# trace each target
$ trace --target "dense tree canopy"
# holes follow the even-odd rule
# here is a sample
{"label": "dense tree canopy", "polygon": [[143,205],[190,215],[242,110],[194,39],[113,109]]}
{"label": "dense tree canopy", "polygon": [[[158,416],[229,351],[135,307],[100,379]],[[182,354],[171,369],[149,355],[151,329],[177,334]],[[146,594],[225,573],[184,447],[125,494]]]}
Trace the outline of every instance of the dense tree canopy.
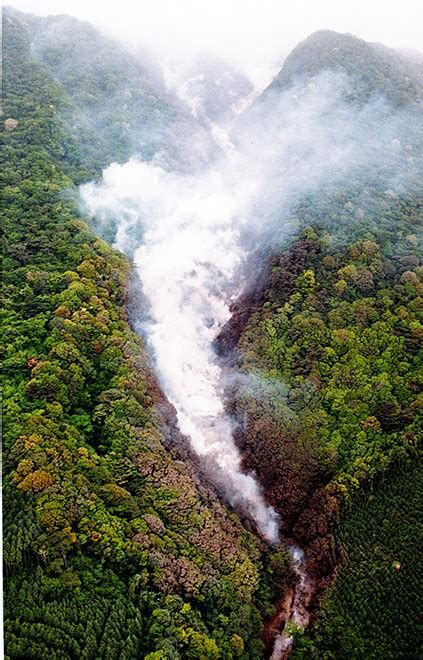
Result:
{"label": "dense tree canopy", "polygon": [[[147,70],[96,32],[65,17],[35,20],[8,9],[4,15],[3,215],[5,230],[2,342],[4,373],[4,532],[6,657],[11,658],[208,658],[263,658],[262,628],[285,589],[289,575],[286,554],[278,548],[270,551],[198,477],[198,465],[176,427],[174,412],[158,386],[143,341],[131,329],[127,319],[126,290],[131,264],[96,235],[77,215],[76,185],[96,175],[111,159],[124,161],[135,147],[128,136],[140,128],[139,152],[148,159],[159,142],[144,143],[142,128],[167,140],[180,116],[168,94],[152,94],[154,69]],[[421,438],[421,300],[423,281],[420,245],[421,213],[416,166],[420,146],[415,143],[381,172],[364,168],[301,199],[293,213],[298,235],[271,254],[259,287],[235,304],[233,318],[217,342],[236,362],[237,374],[227,392],[227,410],[239,424],[236,435],[246,469],[255,470],[268,500],[280,511],[282,529],[306,548],[310,571],[322,578],[332,574],[336,564],[342,567],[322,603],[322,614],[308,635],[297,634],[296,658],[419,657],[418,626],[417,516],[420,490],[417,460]],[[403,60],[347,38],[337,56],[336,66],[355,66],[368,52],[371,64],[358,92],[364,96],[376,78],[398,106],[416,101],[418,89]],[[325,65],[327,48],[312,40],[301,52],[306,73]],[[396,174],[406,182],[398,192],[386,188],[386,180]],[[82,75],[76,77],[68,60],[75,62]],[[60,33],[60,46],[50,38]],[[111,47],[115,58],[103,57]]]}
{"label": "dense tree canopy", "polygon": [[[385,511],[386,527],[393,536],[389,548],[403,547],[416,523],[419,472],[413,465],[419,459],[422,435],[422,307],[423,275],[421,243],[422,215],[420,187],[422,147],[416,138],[401,156],[388,158],[383,169],[364,164],[346,177],[319,187],[319,191],[303,196],[292,214],[291,223],[300,230],[284,249],[273,250],[258,283],[233,305],[233,317],[218,339],[219,348],[242,372],[234,387],[228,388],[228,409],[240,423],[237,438],[247,468],[256,470],[269,501],[279,510],[283,527],[306,547],[310,570],[327,579],[341,562],[348,563],[323,605],[322,622],[316,624],[315,657],[419,657],[417,642],[407,638],[405,630],[414,630],[410,612],[416,612],[415,601],[421,585],[412,568],[393,584],[379,554],[373,562],[376,579],[354,587],[354,577],[366,573],[359,553],[364,545],[367,561],[371,563],[370,518],[359,524],[357,516],[363,515],[367,505],[360,495],[379,483],[374,515],[378,522]],[[324,45],[325,39],[341,42],[335,68],[342,67],[349,48],[364,57],[367,45],[353,38],[323,34],[320,42],[317,34],[301,45],[298,65],[313,73],[326,66],[329,56]],[[375,67],[360,65],[368,78],[357,87],[362,101],[369,83],[373,93],[384,92],[393,103],[414,104],[419,94],[416,81],[404,82],[394,93],[390,66],[384,66],[385,51]],[[410,479],[411,519],[399,526],[396,508],[404,506],[400,485]],[[375,607],[371,632],[365,634],[365,613]],[[400,594],[410,590],[406,604],[393,598],[396,583]],[[415,538],[406,561],[418,560]],[[386,617],[381,606],[386,590],[390,610]],[[303,642],[299,657],[307,657],[312,647]],[[397,76],[405,76],[401,62],[393,61]],[[352,506],[353,511],[337,529],[339,518]],[[272,87],[287,84],[281,74]],[[313,43],[322,59],[312,59]],[[387,185],[395,176],[398,183],[394,190]],[[417,112],[413,119],[410,136],[419,119]],[[385,495],[384,485],[386,474],[391,481]],[[403,469],[401,481],[396,482],[394,474]],[[388,652],[388,629],[394,651]],[[382,66],[386,81],[376,70]],[[359,594],[365,607],[360,610]]]}
{"label": "dense tree canopy", "polygon": [[74,182],[84,178],[84,166],[77,143],[67,131],[68,112],[75,112],[64,93],[43,68],[30,59],[25,29],[17,18],[5,12],[5,30],[3,170],[5,238],[3,335],[4,369],[4,530],[6,655],[11,658],[136,658],[238,657],[261,657],[261,621],[274,597],[271,576],[284,567],[284,555],[267,556],[261,543],[199,481],[193,460],[174,426],[174,412],[164,399],[152,373],[143,342],[130,330],[124,310],[125,288],[130,266],[126,259],[99,240],[77,216],[73,200]]}
{"label": "dense tree canopy", "polygon": [[378,481],[373,491],[359,497],[340,525],[337,535],[342,547],[344,565],[324,598],[319,617],[309,636],[298,636],[294,658],[336,658],[342,660],[350,658],[377,658],[404,659],[421,657],[423,649],[422,618],[422,562],[420,561],[423,532],[421,514],[423,508],[421,462],[407,467]]}

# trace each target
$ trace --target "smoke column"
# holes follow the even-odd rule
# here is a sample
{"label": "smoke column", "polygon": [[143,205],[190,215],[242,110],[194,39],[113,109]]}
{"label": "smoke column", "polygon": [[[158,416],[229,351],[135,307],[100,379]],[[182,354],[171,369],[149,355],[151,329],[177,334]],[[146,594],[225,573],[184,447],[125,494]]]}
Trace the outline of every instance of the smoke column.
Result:
{"label": "smoke column", "polygon": [[226,495],[234,506],[240,506],[250,513],[262,534],[271,542],[276,542],[278,535],[277,516],[273,509],[265,504],[254,476],[242,473],[239,454],[233,442],[231,422],[224,414],[220,368],[216,364],[212,343],[222,326],[230,318],[229,303],[243,286],[239,276],[239,268],[245,256],[238,246],[239,234],[236,220],[241,217],[245,206],[254,193],[255,187],[252,182],[227,181],[235,162],[223,172],[218,169],[201,176],[190,177],[167,172],[158,166],[133,160],[122,166],[112,165],[104,173],[102,186],[84,186],[83,196],[91,213],[105,217],[111,208],[119,207],[121,220],[116,235],[115,246],[123,252],[131,251],[142,285],[142,291],[149,304],[148,317],[142,324],[142,330],[148,339],[165,393],[176,409],[180,430],[189,437],[197,454],[214,460],[221,474],[218,480],[226,485]]}
{"label": "smoke column", "polygon": [[398,147],[396,139],[401,118],[395,117],[383,100],[377,99],[359,109],[345,103],[342,95],[351,83],[343,76],[325,73],[306,86],[300,85],[267,100],[260,108],[261,116],[238,130],[236,150],[220,128],[210,124],[209,130],[221,149],[221,158],[191,175],[166,171],[159,161],[146,163],[135,158],[123,165],[113,164],[105,170],[101,183],[82,186],[81,193],[85,208],[100,228],[115,227],[115,246],[132,257],[149,307],[141,322],[141,330],[148,340],[165,393],[176,409],[180,430],[189,437],[196,454],[218,467],[217,483],[224,484],[228,501],[249,512],[263,535],[272,543],[278,539],[277,514],[264,501],[254,475],[242,473],[240,457],[233,441],[231,420],[224,413],[221,373],[212,349],[213,341],[230,316],[229,305],[242,291],[249,251],[246,235],[279,243],[286,235],[295,201],[302,195],[363,165],[382,165],[388,151]]}

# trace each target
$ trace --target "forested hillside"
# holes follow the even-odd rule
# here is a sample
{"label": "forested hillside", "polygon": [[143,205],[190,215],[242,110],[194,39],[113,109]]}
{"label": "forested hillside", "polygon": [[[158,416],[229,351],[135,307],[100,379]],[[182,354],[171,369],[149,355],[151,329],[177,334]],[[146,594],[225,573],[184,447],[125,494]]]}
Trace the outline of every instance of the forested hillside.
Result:
{"label": "forested hillside", "polygon": [[[87,24],[67,16],[42,18],[4,10],[4,116],[2,121],[4,250],[2,353],[4,369],[4,480],[5,651],[7,659],[82,658],[173,660],[188,658],[261,658],[270,656],[277,628],[270,628],[298,578],[289,557],[302,548],[311,598],[309,631],[293,629],[295,659],[421,658],[422,576],[416,561],[421,543],[422,338],[422,219],[421,78],[407,58],[384,47],[328,31],[315,33],[294,50],[272,84],[235,124],[230,151],[247,136],[248,149],[259,154],[265,139],[284,132],[286,115],[277,123],[286,90],[309,90],[328,70],[342,76],[339,106],[345,118],[372,102],[351,131],[353,141],[372,134],[374,113],[380,110],[390,129],[378,147],[384,159],[367,160],[292,195],[288,216],[282,208],[282,176],[289,180],[309,162],[306,132],[300,159],[288,143],[289,159],[271,173],[269,189],[257,204],[257,224],[246,225],[245,249],[257,241],[257,251],[247,260],[250,288],[232,301],[231,318],[214,342],[213,368],[222,369],[222,394],[246,474],[256,475],[266,500],[278,513],[282,544],[271,546],[218,495],[211,472],[178,429],[176,412],[161,389],[146,343],[131,327],[133,264],[89,228],[78,212],[78,185],[99,178],[103,168],[132,158],[160,165],[160,176],[183,172],[170,189],[197,191],[189,176],[202,163],[222,164],[225,155],[206,129],[207,121],[233,122],[232,98],[240,101],[252,91],[247,80],[218,61],[198,58],[185,90],[201,99],[204,124],[165,86],[158,66],[144,54],[134,56]],[[200,173],[200,195],[187,203],[187,228],[196,205],[206,200],[205,226],[215,211],[213,186],[241,161],[233,160],[210,181]],[[213,326],[192,269],[186,297],[197,303],[207,329]],[[220,285],[216,264],[200,263],[213,285]],[[273,199],[271,230],[257,226],[267,221],[267,195]],[[175,336],[187,328],[175,320]],[[278,624],[293,620],[288,611]],[[298,98],[291,95],[293,117]]]}
{"label": "forested hillside", "polygon": [[[61,109],[61,115],[83,161],[85,179],[96,175],[111,162],[124,162],[134,155],[148,161],[160,152],[161,161],[181,169],[188,169],[210,157],[216,147],[203,126],[194,120],[189,111],[165,85],[160,68],[154,59],[143,53],[136,57],[87,23],[66,15],[59,15],[42,18],[7,8],[5,16],[18,21],[27,42],[31,58],[40,63],[63,88],[66,95],[66,102]],[[188,136],[194,138],[188,150],[186,143]]]}
{"label": "forested hillside", "polygon": [[[256,470],[268,499],[281,514],[283,528],[306,548],[310,570],[323,577],[331,575],[337,565],[347,563],[324,602],[322,618],[316,625],[317,647],[304,645],[303,658],[314,649],[314,657],[420,657],[421,576],[415,574],[419,541],[417,513],[421,496],[419,463],[422,434],[422,306],[423,279],[422,256],[421,142],[401,135],[397,154],[386,158],[384,168],[362,167],[347,178],[337,180],[302,198],[293,215],[300,232],[284,250],[272,250],[265,272],[247,294],[233,305],[233,317],[218,339],[221,353],[241,370],[240,385],[228,390],[228,409],[241,422],[237,437],[246,468]],[[260,98],[247,121],[271,117],[278,96],[294,74],[311,77],[330,66],[352,76],[350,103],[365,103],[366,97],[381,96],[395,107],[400,102],[412,110],[407,129],[420,124],[422,112],[416,104],[422,92],[397,61],[350,36],[317,32],[294,51],[265,95],[273,93],[272,109]],[[395,582],[386,563],[396,547],[405,562]],[[394,190],[388,188],[389,172],[395,172],[401,186]],[[354,585],[368,570],[373,579]],[[371,629],[365,633],[369,613],[373,611]],[[361,54],[358,65],[347,52]],[[407,483],[407,497],[403,497],[401,484]],[[408,594],[406,605],[399,593]],[[375,483],[377,488],[374,498],[370,494]],[[370,59],[362,59],[369,50]]]}
{"label": "forested hillside", "polygon": [[270,92],[280,90],[300,78],[307,81],[323,70],[340,71],[353,77],[354,85],[350,92],[351,99],[362,99],[381,91],[398,105],[404,104],[422,97],[422,91],[416,68],[407,58],[400,55],[394,50],[375,44],[369,43],[350,34],[341,34],[328,30],[322,30],[314,33],[302,42],[290,53],[281,70],[266,90],[266,94]]}
{"label": "forested hillside", "polygon": [[379,481],[371,491],[355,500],[354,505],[346,515],[337,531],[337,539],[341,546],[343,565],[324,598],[319,616],[309,635],[298,637],[294,658],[390,658],[417,658],[421,656],[423,646],[421,585],[423,580],[421,556],[423,535],[422,517],[423,503],[421,462],[394,471]]}
{"label": "forested hillside", "polygon": [[6,657],[13,658],[146,658],[261,656],[260,628],[274,595],[269,585],[284,568],[284,554],[263,555],[263,545],[200,483],[186,445],[174,427],[174,415],[156,383],[142,341],[129,329],[124,308],[129,262],[96,237],[78,217],[69,197],[84,168],[76,142],[61,117],[63,110],[75,112],[61,86],[53,82],[46,70],[30,59],[27,35],[18,17],[4,13],[4,81],[3,170],[5,237],[3,336],[4,352],[4,528]]}

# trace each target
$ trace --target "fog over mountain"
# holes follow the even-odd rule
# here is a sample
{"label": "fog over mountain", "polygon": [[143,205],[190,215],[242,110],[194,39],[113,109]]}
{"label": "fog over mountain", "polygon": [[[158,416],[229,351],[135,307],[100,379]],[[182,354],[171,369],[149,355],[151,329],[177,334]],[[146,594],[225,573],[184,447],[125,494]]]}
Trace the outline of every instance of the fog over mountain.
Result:
{"label": "fog over mountain", "polygon": [[368,41],[384,43],[389,46],[422,49],[421,25],[423,20],[421,5],[417,0],[385,3],[380,0],[370,3],[361,0],[341,5],[333,0],[314,2],[303,0],[287,6],[273,0],[265,0],[258,5],[256,1],[220,0],[210,3],[205,0],[185,0],[175,3],[170,0],[143,1],[123,0],[116,13],[114,6],[92,1],[75,0],[71,3],[67,0],[18,0],[14,6],[25,11],[43,15],[62,13],[88,20],[106,33],[121,40],[131,48],[148,47],[161,59],[187,57],[204,52],[225,59],[248,75],[258,87],[264,87],[278,71],[283,60],[298,43],[316,30],[331,29],[340,32],[349,32]]}
{"label": "fog over mountain", "polygon": [[123,3],[118,7],[76,2],[67,14],[45,16],[51,3],[40,0],[25,14],[26,0],[4,10],[5,60],[4,173],[5,225],[5,479],[6,653],[9,658],[72,657],[165,660],[213,658],[362,657],[416,657],[421,568],[417,565],[421,420],[421,350],[423,122],[421,65],[415,28],[418,9],[411,0],[393,8],[360,3],[343,8],[330,2],[285,9],[277,2],[251,3]]}
{"label": "fog over mountain", "polygon": [[[101,232],[101,224],[116,226],[116,247],[133,256],[150,314],[140,325],[151,346],[166,394],[177,409],[180,429],[190,437],[198,454],[212,455],[226,474],[223,478],[231,500],[244,499],[251,502],[251,513],[270,540],[276,539],[272,513],[266,523],[259,496],[239,473],[239,459],[232,455],[231,419],[225,419],[222,398],[223,379],[213,354],[213,341],[230,317],[230,303],[243,291],[246,267],[252,251],[271,245],[273,250],[300,228],[294,210],[304,196],[331,186],[340,185],[358,172],[369,178],[370,172],[384,170],[384,187],[402,195],[422,165],[412,154],[419,134],[418,111],[413,107],[420,94],[417,82],[412,83],[400,67],[397,81],[388,68],[389,88],[379,74],[377,65],[385,71],[384,56],[374,55],[365,43],[353,37],[327,32],[313,34],[286,62],[280,74],[258,100],[239,119],[234,128],[235,146],[228,134],[221,153],[205,167],[187,176],[163,170],[158,153],[153,166],[134,159],[122,166],[110,165],[99,185],[84,185],[81,196]],[[208,115],[216,121],[213,109],[187,85],[184,98],[195,100],[194,116]],[[351,61],[351,49],[363,49],[368,67],[363,67],[363,58]],[[401,159],[401,175],[388,169],[394,152],[397,165]],[[336,42],[332,71],[327,70],[329,56]],[[312,50],[312,57],[301,56],[307,46]],[[407,108],[396,107],[401,100]],[[363,69],[367,77],[361,84]]]}

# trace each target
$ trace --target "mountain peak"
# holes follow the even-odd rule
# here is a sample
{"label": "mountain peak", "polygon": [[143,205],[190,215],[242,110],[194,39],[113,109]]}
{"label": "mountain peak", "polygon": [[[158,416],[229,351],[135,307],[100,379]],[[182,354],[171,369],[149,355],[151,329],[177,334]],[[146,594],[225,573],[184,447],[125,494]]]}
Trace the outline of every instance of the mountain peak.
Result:
{"label": "mountain peak", "polygon": [[408,60],[392,49],[376,44],[369,43],[349,33],[340,33],[330,30],[318,30],[298,44],[286,59],[281,70],[268,89],[276,90],[288,87],[299,78],[311,78],[326,70],[341,71],[354,79],[360,97],[365,98],[373,94],[382,93],[395,103],[400,105],[421,98],[422,88]]}

